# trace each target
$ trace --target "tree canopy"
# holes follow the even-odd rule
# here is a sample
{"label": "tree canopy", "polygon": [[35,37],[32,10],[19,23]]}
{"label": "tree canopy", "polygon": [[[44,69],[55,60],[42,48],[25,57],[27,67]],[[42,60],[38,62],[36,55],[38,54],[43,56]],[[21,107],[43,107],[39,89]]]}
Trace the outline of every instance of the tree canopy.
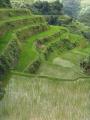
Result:
{"label": "tree canopy", "polygon": [[55,1],[50,3],[47,1],[38,1],[31,5],[31,7],[30,7],[33,13],[37,14],[50,15],[58,15],[62,14],[62,10],[63,6],[61,2],[58,0]]}
{"label": "tree canopy", "polygon": [[0,0],[0,6],[1,8],[6,7],[11,7],[10,0]]}

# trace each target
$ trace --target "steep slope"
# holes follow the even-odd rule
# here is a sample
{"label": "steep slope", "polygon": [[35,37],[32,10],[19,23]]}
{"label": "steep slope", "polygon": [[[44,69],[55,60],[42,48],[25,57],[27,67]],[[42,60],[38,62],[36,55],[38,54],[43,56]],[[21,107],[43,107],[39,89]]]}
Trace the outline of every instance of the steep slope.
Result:
{"label": "steep slope", "polygon": [[[88,43],[81,33],[80,34],[80,35],[76,32],[75,31],[79,30],[81,32],[86,29],[85,27],[80,24],[79,26],[79,23],[74,26],[73,22],[72,24],[73,26],[71,27],[76,27],[74,31],[71,31],[72,28],[68,26],[67,27],[55,26],[48,26],[46,22],[42,16],[33,16],[30,11],[26,10],[1,10],[1,14],[0,15],[2,19],[1,20],[0,29],[1,27],[0,35],[1,33],[0,40],[1,44],[0,45],[0,59],[1,63],[0,68],[0,75],[2,76],[10,69],[14,69],[19,72],[37,73],[41,74],[43,70],[43,73],[49,70],[40,69],[42,70],[40,71],[38,71],[41,65],[41,69],[44,63],[47,67],[49,62],[52,63],[50,67],[51,70],[53,65],[54,68],[52,61],[54,62],[54,58],[56,62],[60,54],[61,56],[70,51],[70,55],[74,48],[77,53],[80,53],[79,48],[82,52],[83,49],[86,49],[86,46],[87,48],[89,43]],[[82,59],[82,55],[81,55],[79,60]],[[47,73],[43,74],[46,75],[47,75]],[[79,63],[78,64],[81,62],[79,61],[78,60]],[[68,62],[65,63],[69,64]],[[64,61],[62,58],[61,61],[63,60]],[[86,55],[87,56],[88,52]],[[68,68],[66,71],[67,72]],[[7,21],[6,19],[7,17]],[[79,27],[80,25],[80,29]]]}
{"label": "steep slope", "polygon": [[80,12],[79,19],[80,21],[84,23],[88,26],[90,26],[90,6],[85,8]]}
{"label": "steep slope", "polygon": [[[3,75],[9,68],[13,68],[17,62],[21,50],[20,50],[23,43],[27,38],[32,36],[33,35],[42,31],[44,31],[48,29],[48,26],[43,18],[44,17],[38,16],[33,17],[30,13],[29,11],[24,11],[24,13],[23,12],[23,10],[16,10],[18,11],[12,10],[6,10],[8,11],[4,10],[4,12],[2,9],[1,16],[4,15],[3,12],[8,15],[10,11],[12,13],[14,13],[9,17],[10,16],[4,16],[8,18],[8,20],[7,20],[2,21],[1,19],[0,29],[1,27],[0,32],[1,36],[0,37],[0,43],[1,41],[0,47],[1,45],[0,50],[1,48],[0,53],[1,51],[0,59],[1,63],[0,68],[0,76],[4,76]],[[20,16],[19,17],[19,12],[21,15],[21,11],[23,14],[22,15],[24,14],[25,12],[25,16]],[[17,17],[12,17],[13,15],[13,14]],[[28,16],[27,14],[28,12]]]}
{"label": "steep slope", "polygon": [[[46,23],[45,19],[41,16],[36,16],[32,15],[30,11],[26,10],[12,10],[1,10],[0,17],[1,15],[0,24],[0,100],[0,120],[46,120],[54,119],[55,120],[70,120],[74,119],[81,120],[85,120],[90,118],[89,109],[90,106],[89,101],[90,77],[85,74],[83,70],[80,66],[80,62],[85,58],[90,55],[90,44],[88,40],[80,32],[87,29],[84,24],[76,23],[75,22],[70,24],[71,26],[50,26]],[[80,33],[76,32],[77,28]],[[73,28],[75,29],[71,30],[72,26]],[[8,75],[7,77],[6,72]]]}
{"label": "steep slope", "polygon": [[85,23],[86,25],[90,26],[90,16],[89,18],[90,14],[90,1],[88,0],[81,0],[81,9],[79,15],[79,19],[80,21]]}

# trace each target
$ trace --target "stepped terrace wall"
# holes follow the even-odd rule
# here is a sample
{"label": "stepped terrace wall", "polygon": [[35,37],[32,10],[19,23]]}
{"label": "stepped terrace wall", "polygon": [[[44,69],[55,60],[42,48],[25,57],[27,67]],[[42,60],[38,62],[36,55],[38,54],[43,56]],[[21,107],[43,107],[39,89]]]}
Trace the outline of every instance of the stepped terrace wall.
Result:
{"label": "stepped terrace wall", "polygon": [[33,35],[39,33],[37,32],[41,32],[44,31],[48,29],[48,25],[46,24],[36,24],[38,25],[34,25],[26,27],[26,28],[19,31],[16,32],[18,33],[16,33],[18,38],[20,41],[24,41]]}
{"label": "stepped terrace wall", "polygon": [[[0,15],[2,16],[2,20],[5,19],[5,20],[6,21],[2,21],[0,25],[0,35],[1,33],[0,40],[1,51],[0,54],[0,79],[2,79],[5,74],[10,70],[8,69],[14,69],[17,64],[19,60],[20,55],[22,51],[21,52],[21,47],[23,47],[22,41],[26,41],[25,40],[30,38],[32,36],[36,34],[47,30],[48,28],[48,26],[44,18],[40,16],[30,16],[30,12],[29,14],[28,11],[24,11],[24,13],[23,12],[23,10],[17,11],[19,10],[14,11],[16,10],[0,10],[2,11]],[[11,13],[13,14],[10,16],[7,15],[4,19],[2,15],[4,14],[4,15],[8,13],[12,14]],[[20,14],[25,14],[24,16],[22,15],[18,17],[19,13]],[[9,19],[6,20],[6,18],[7,18]],[[15,14],[15,18],[14,16]]]}
{"label": "stepped terrace wall", "polygon": [[18,17],[6,20],[7,21],[1,21],[0,28],[0,37],[4,36],[8,31],[16,30],[22,27],[26,26],[30,25],[28,26],[33,25],[37,23],[45,23],[45,19],[44,21],[43,17],[39,16],[24,16],[22,17]]}
{"label": "stepped terrace wall", "polygon": [[30,10],[24,9],[0,9],[0,21],[4,20],[8,20],[6,19],[18,16],[26,16],[30,15],[28,16],[32,15]]}
{"label": "stepped terrace wall", "polygon": [[7,70],[14,68],[17,63],[20,53],[20,48],[17,42],[16,38],[12,38],[11,42],[10,42],[1,54],[0,57],[0,79],[2,79],[4,75],[9,71]]}

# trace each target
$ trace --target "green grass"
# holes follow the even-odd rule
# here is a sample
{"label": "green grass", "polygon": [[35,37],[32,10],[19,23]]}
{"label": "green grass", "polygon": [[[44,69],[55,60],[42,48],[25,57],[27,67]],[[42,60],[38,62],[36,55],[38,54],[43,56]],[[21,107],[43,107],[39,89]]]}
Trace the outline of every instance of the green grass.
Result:
{"label": "green grass", "polygon": [[0,25],[5,24],[7,22],[11,22],[24,19],[28,18],[26,19],[31,18],[33,17],[30,16],[14,16],[16,17],[9,18],[6,20],[4,20],[0,21]]}
{"label": "green grass", "polygon": [[[43,18],[42,20],[42,17],[36,16],[33,17],[29,16],[21,16],[23,17],[19,16],[20,17],[14,17],[2,22],[4,24],[7,22],[11,22],[11,25],[14,20],[15,22],[20,20],[21,23],[23,19],[24,20],[27,20],[25,21],[32,19],[30,20],[35,19],[37,18],[37,20],[34,20],[34,22],[34,23],[30,24],[28,22],[28,26],[27,24],[20,25],[16,26],[18,25],[14,26],[14,28],[9,30],[2,36],[0,36],[0,53],[2,53],[2,49],[3,51],[4,47],[5,49],[8,44],[13,38],[13,32],[15,34],[20,31],[23,31],[25,29],[29,29],[29,28],[34,26],[39,25],[39,18],[41,18],[40,25],[43,21],[44,24]],[[3,28],[6,30],[8,27],[6,24],[6,28]],[[35,21],[37,22],[35,24]],[[47,24],[46,22],[45,24]]]}
{"label": "green grass", "polygon": [[2,51],[11,39],[12,37],[12,36],[11,32],[7,32],[9,33],[6,33],[6,35],[0,38],[0,54]]}
{"label": "green grass", "polygon": [[[7,23],[8,23],[21,20],[25,20],[26,18],[26,20],[31,19],[31,21],[34,17],[36,19],[41,18],[41,16],[40,15],[32,16],[34,15],[30,16],[17,16],[10,18],[9,18],[6,20],[0,21],[0,25]],[[42,18],[43,18],[44,17],[42,17]]]}
{"label": "green grass", "polygon": [[[62,27],[58,27],[58,26],[53,27],[51,26],[50,30],[43,32],[40,33],[33,36],[29,39],[27,41],[22,47],[22,52],[20,56],[18,64],[16,68],[18,71],[24,71],[24,69],[36,59],[39,55],[36,50],[34,44],[36,40],[45,38],[46,36],[50,36],[61,30],[61,31],[66,28]],[[68,30],[67,28],[65,33],[64,31],[63,35],[62,33],[61,36],[53,40],[49,41],[46,45],[46,46],[50,46],[53,41],[53,43],[60,40],[60,38],[63,39],[68,39],[72,42],[77,42],[79,43],[80,41],[80,47],[82,48],[87,45],[87,43],[83,37],[83,36],[78,35],[74,34],[71,34]],[[63,58],[62,52],[61,54],[57,49],[56,52],[52,53],[53,54],[49,55],[54,57],[50,57],[49,62],[53,61],[51,60],[54,59],[56,56],[57,58],[60,54]],[[77,57],[73,57],[72,58],[71,62],[72,60],[73,62],[74,58],[75,58],[76,61]],[[70,52],[67,53],[67,50],[66,53],[68,54],[70,54]],[[76,54],[74,53],[72,56],[74,56]],[[76,55],[78,56],[77,53]],[[82,57],[79,59],[80,60]],[[71,58],[71,55],[70,56]]]}
{"label": "green grass", "polygon": [[[69,31],[68,30],[68,29],[64,28],[66,27],[61,27],[60,25],[60,29],[54,33],[49,35],[49,34],[46,36],[38,39],[43,42],[42,43],[42,44],[46,46],[52,45],[51,44],[56,42],[56,41],[60,40],[61,36]],[[57,33],[57,37],[56,35]],[[46,42],[45,40],[46,38]],[[45,41],[43,41],[43,40],[44,40]]]}
{"label": "green grass", "polygon": [[86,48],[79,49],[77,48],[69,52],[64,55],[61,56],[65,58],[69,60],[70,60],[75,63],[78,64],[79,64],[82,59],[90,55],[90,46],[89,46]]}
{"label": "green grass", "polygon": [[[21,28],[15,29],[11,32],[12,31],[6,32],[6,34],[4,36],[0,37],[0,53],[2,53],[2,52],[6,47],[8,44],[13,38],[13,34],[14,34],[19,31],[21,31],[25,29],[30,29],[28,28],[33,27],[33,25],[29,25],[27,26],[22,26]],[[34,26],[35,26],[35,25],[34,24]]]}
{"label": "green grass", "polygon": [[[16,37],[18,40],[20,44],[21,52],[20,54],[18,63],[15,69],[15,71],[11,72],[11,74],[10,78],[6,79],[5,80],[5,90],[6,92],[2,100],[0,100],[0,120],[55,120],[89,120],[90,118],[90,101],[89,97],[90,83],[90,79],[83,71],[80,67],[80,60],[90,55],[90,46],[89,44],[84,37],[80,34],[80,35],[72,33],[69,31],[68,27],[54,26],[52,26],[48,27],[48,30],[40,32],[39,30],[37,34],[33,33],[29,39],[28,35],[27,35],[29,30],[32,30],[33,27],[41,25],[41,27],[47,26],[47,24],[41,16],[32,16],[34,15],[28,16],[29,15],[24,16],[20,15],[15,17],[15,14],[12,14],[12,17],[6,16],[7,20],[3,18],[2,13],[1,13],[2,19],[0,22],[0,25],[3,25],[7,23],[15,24],[17,22],[21,21],[26,20],[28,25],[25,25],[25,23],[20,25],[16,25],[16,27],[11,31],[7,32],[4,36],[0,37],[0,54],[5,49],[10,41]],[[58,32],[59,32],[63,33],[59,36],[56,36],[56,38],[53,38],[46,43],[44,43],[45,47],[50,47],[52,43],[54,44],[60,40],[66,39],[70,40],[70,42],[79,44],[77,47],[71,50],[67,50],[63,47],[61,52],[59,48],[55,48],[53,52],[48,56],[48,60],[47,61],[43,59],[39,69],[36,74],[34,74],[24,73],[24,71],[33,61],[37,59],[38,56],[43,57],[43,55],[39,53],[36,49],[35,44],[36,41],[40,39],[40,40],[53,35]],[[17,35],[18,32],[20,36],[21,39],[26,34],[27,36],[26,41],[22,42],[20,41],[19,36],[15,36]],[[81,24],[77,23],[76,25],[77,29],[81,26],[81,31],[85,27]],[[28,24],[28,20],[32,20],[33,24]],[[8,13],[8,10],[4,11]],[[0,12],[4,12],[3,11],[2,9]],[[78,79],[76,81],[76,78],[80,78]]]}
{"label": "green grass", "polygon": [[[61,35],[59,39],[55,39],[55,41],[53,41],[53,43],[60,40],[60,38],[63,39],[66,37],[66,39],[68,34],[68,39],[72,42],[77,42],[79,43],[79,47],[78,45],[77,47],[73,49],[68,51],[67,49],[66,51],[64,47],[62,51],[61,51],[58,49],[54,49],[54,50],[50,55],[49,53],[48,60],[43,62],[38,72],[38,74],[43,75],[48,75],[53,77],[64,78],[71,78],[71,79],[79,76],[83,76],[83,71],[80,67],[80,64],[81,60],[85,58],[90,55],[90,46],[89,44],[82,36],[78,35],[71,34],[67,32]],[[56,59],[58,58],[63,60],[63,63],[58,63],[61,61],[59,61],[55,64],[52,62]],[[62,67],[65,66],[65,65],[64,61],[66,61],[68,65],[68,61],[72,66],[73,63],[73,67],[69,68],[70,67]],[[52,42],[47,44],[49,45],[47,46],[50,46]]]}
{"label": "green grass", "polygon": [[61,38],[62,39],[67,39],[73,42],[82,42],[84,40],[85,42],[85,38],[81,35],[70,33],[70,31],[66,32],[64,32],[66,33],[62,35]]}
{"label": "green grass", "polygon": [[0,9],[0,21],[4,20],[17,16],[22,16],[20,17],[25,16],[31,16],[32,15],[30,11],[31,10],[21,9]]}
{"label": "green grass", "polygon": [[[55,51],[49,55],[48,62],[51,63],[52,63],[52,62],[55,58],[59,57],[65,60],[67,60],[75,64],[76,66],[75,66],[78,70],[77,66],[79,66],[80,68],[80,62],[81,60],[86,58],[86,57],[90,55],[90,45],[85,46],[87,47],[82,47],[82,45],[79,47],[77,47],[71,50],[67,51],[63,49],[63,52],[59,51],[61,50],[55,49]],[[86,44],[85,42],[84,46]]]}
{"label": "green grass", "polygon": [[33,36],[29,39],[28,39],[26,43],[25,42],[22,48],[22,52],[20,56],[19,62],[16,68],[18,70],[23,71],[27,65],[30,65],[28,64],[33,62],[31,61],[34,61],[37,57],[38,55],[35,48],[34,44],[35,40],[37,40],[39,38],[54,34],[55,32],[60,30],[60,27],[56,26],[54,27],[50,26],[52,27],[48,30],[44,32],[42,32]]}

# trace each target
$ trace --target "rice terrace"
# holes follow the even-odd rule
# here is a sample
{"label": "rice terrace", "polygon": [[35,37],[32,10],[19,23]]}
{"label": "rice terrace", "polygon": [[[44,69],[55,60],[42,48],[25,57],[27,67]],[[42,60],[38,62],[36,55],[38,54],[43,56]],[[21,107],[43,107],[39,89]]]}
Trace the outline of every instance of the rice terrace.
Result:
{"label": "rice terrace", "polygon": [[[77,15],[72,15],[67,13],[62,9],[66,9],[62,5],[59,0],[47,2],[41,1],[33,3],[33,0],[28,6],[28,2],[23,5],[20,3],[8,2],[8,3],[4,5],[3,0],[0,4],[0,65],[0,120],[90,120],[90,27],[88,22],[83,19],[85,13]],[[49,4],[50,9],[46,11],[42,6],[39,10],[39,4],[43,6]],[[62,6],[59,8],[54,6],[58,6]],[[63,4],[66,5],[65,1]]]}

